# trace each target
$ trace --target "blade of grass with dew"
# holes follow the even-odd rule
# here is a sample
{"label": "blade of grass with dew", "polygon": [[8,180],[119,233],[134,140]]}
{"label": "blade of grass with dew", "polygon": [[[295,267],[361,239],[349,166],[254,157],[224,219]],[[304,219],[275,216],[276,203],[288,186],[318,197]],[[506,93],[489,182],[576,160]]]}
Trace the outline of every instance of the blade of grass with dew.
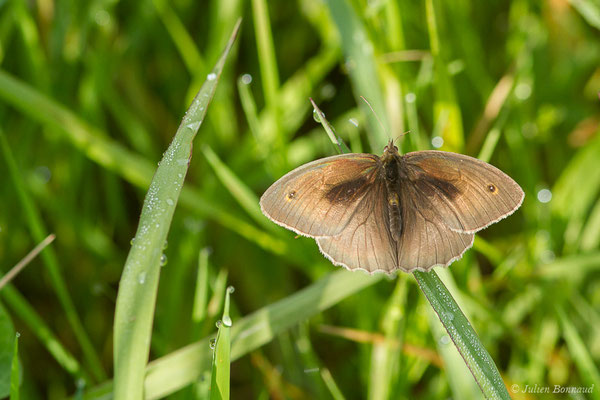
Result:
{"label": "blade of grass with dew", "polygon": [[337,146],[340,153],[349,153],[351,152],[343,140],[338,137],[333,128],[326,118],[324,113],[320,109],[312,99],[310,99],[314,109],[314,115],[317,122],[321,123],[327,134],[330,140],[333,144]]}
{"label": "blade of grass with dew", "polygon": [[[65,313],[66,317],[81,348],[94,378],[99,381],[107,378],[99,357],[78,315],[60,268],[57,255],[53,248],[49,248],[40,255],[48,272],[55,293]],[[17,164],[3,130],[0,127],[0,147],[9,171],[10,176],[20,201],[28,227],[33,239],[39,243],[48,235],[39,210],[28,192],[27,187],[19,171]]]}
{"label": "blade of grass with dew", "polygon": [[456,302],[434,270],[426,273],[418,271],[413,272],[414,277],[444,326],[486,398],[510,399],[509,395],[497,368],[489,354],[479,339],[476,333]]}
{"label": "blade of grass with dew", "polygon": [[20,377],[21,373],[18,355],[18,343],[20,334],[15,332],[14,337],[14,345],[12,357],[10,377],[10,400],[19,400],[20,396]]}
{"label": "blade of grass with dew", "polygon": [[[327,4],[342,41],[342,49],[346,60],[345,65],[348,70],[353,86],[353,90],[360,108],[366,116],[370,130],[374,134],[369,136],[369,140],[372,150],[379,150],[387,143],[390,128],[385,109],[385,103],[378,74],[374,53],[374,47],[362,22],[358,17],[350,2],[342,0],[326,0]],[[358,99],[361,96],[365,97],[371,105],[375,113],[370,110],[367,104]],[[381,127],[377,117],[381,120]]]}
{"label": "blade of grass with dew", "polygon": [[233,287],[228,287],[225,294],[225,299],[223,315],[218,327],[213,358],[213,362],[211,380],[211,400],[225,400],[229,399],[230,387],[230,372],[231,332],[232,321],[229,314],[230,304],[230,296],[233,291]]}
{"label": "blade of grass with dew", "polygon": [[[568,347],[570,355],[574,361],[580,376],[585,385],[592,388],[596,388],[600,387],[600,373],[597,366],[591,356],[589,350],[579,334],[576,328],[568,317],[561,305],[555,304],[556,311],[558,315],[564,338]],[[600,399],[600,391],[596,390],[591,390],[589,399]]]}
{"label": "blade of grass with dew", "polygon": [[191,105],[156,171],[147,193],[134,241],[126,261],[120,282],[116,305],[114,328],[114,374],[115,378],[114,393],[115,399],[141,399],[144,395],[143,387],[145,368],[148,359],[150,339],[161,264],[162,249],[167,237],[172,218],[190,161],[193,140],[205,116],[227,57],[237,35],[241,21],[238,22],[222,55]]}
{"label": "blade of grass with dew", "polygon": [[[33,119],[65,135],[69,141],[91,160],[117,174],[132,184],[140,188],[148,188],[154,172],[154,166],[149,160],[129,151],[115,141],[107,139],[107,135],[103,134],[68,110],[30,87],[0,70],[0,97],[4,98],[8,103],[26,113]],[[228,210],[211,201],[197,188],[188,186],[183,188],[180,199],[182,205],[197,212],[202,216],[210,217],[229,229],[239,234],[243,237],[276,254],[285,254],[289,249],[286,243],[268,234],[234,215]]]}
{"label": "blade of grass with dew", "polygon": [[[231,328],[231,360],[234,361],[269,342],[278,334],[303,321],[331,307],[344,299],[377,282],[384,278],[383,273],[373,276],[360,273],[354,273],[344,270],[339,270],[324,277],[307,287],[279,301],[264,307],[238,321]],[[214,334],[197,342],[180,349],[166,356],[148,363],[145,376],[145,394],[147,399],[155,399],[164,397],[192,383],[211,368],[212,351],[208,345]],[[104,399],[112,392],[113,382],[107,382],[87,392],[85,399]]]}
{"label": "blade of grass with dew", "polygon": [[434,103],[434,111],[436,120],[446,120],[441,128],[441,135],[444,140],[444,148],[451,150],[458,151],[462,149],[464,145],[462,119],[459,106],[456,101],[456,96],[452,82],[447,70],[447,64],[442,53],[442,48],[440,42],[438,29],[439,25],[438,20],[440,12],[437,11],[439,3],[434,0],[426,0],[427,28],[428,26],[431,51],[434,61],[436,99]]}

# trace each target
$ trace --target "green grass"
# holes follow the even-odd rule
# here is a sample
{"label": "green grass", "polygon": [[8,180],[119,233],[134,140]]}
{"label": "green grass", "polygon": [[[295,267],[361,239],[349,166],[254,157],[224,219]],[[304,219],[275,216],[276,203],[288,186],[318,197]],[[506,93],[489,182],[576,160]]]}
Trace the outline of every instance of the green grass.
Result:
{"label": "green grass", "polygon": [[[222,319],[228,285],[236,288],[229,296],[230,333],[230,398],[480,398],[481,392],[427,298],[411,274],[392,279],[337,270],[320,255],[314,242],[277,227],[261,215],[257,199],[271,183],[297,165],[339,152],[313,117],[311,97],[350,149],[380,154],[387,140],[393,137],[404,152],[431,148],[434,135],[443,139],[443,149],[478,156],[510,174],[527,193],[520,211],[477,235],[474,249],[439,275],[465,319],[453,317],[451,324],[470,323],[513,398],[526,398],[525,387],[595,387],[582,398],[600,399],[600,115],[598,111],[600,84],[599,6],[592,1],[548,2],[402,2],[329,0],[323,2],[155,1],[143,4],[127,1],[116,3],[10,2],[0,5],[0,177],[0,258],[4,275],[51,232],[57,239],[0,291],[8,326],[14,326],[19,335],[20,399],[105,398],[122,382],[150,398],[194,399],[209,396],[213,355],[209,342],[216,337],[215,321]],[[240,34],[230,53],[190,153],[192,157],[178,203],[167,179],[161,186],[174,202],[151,249],[153,257],[165,253],[168,263],[146,275],[139,294],[139,274],[126,267],[132,239],[143,224],[143,203],[157,168],[192,100],[217,62],[239,17],[243,17]],[[12,329],[0,349],[3,396],[16,381],[12,359],[16,346]],[[552,200],[540,202],[541,189],[551,190]],[[137,379],[123,381],[124,364]],[[114,351],[132,354],[115,363]],[[382,125],[359,97],[366,97]],[[219,386],[227,380],[223,364]],[[142,326],[126,334],[130,324]]]}

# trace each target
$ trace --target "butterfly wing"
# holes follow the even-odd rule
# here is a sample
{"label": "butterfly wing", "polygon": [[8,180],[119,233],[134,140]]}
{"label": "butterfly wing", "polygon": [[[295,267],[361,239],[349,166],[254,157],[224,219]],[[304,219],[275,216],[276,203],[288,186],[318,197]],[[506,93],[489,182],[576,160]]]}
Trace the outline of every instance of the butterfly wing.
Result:
{"label": "butterfly wing", "polygon": [[340,265],[350,270],[361,269],[369,272],[382,271],[388,274],[400,269],[406,272],[417,270],[427,271],[436,266],[446,266],[460,257],[473,244],[473,235],[452,231],[436,219],[431,219],[419,210],[423,195],[412,188],[407,188],[399,193],[402,200],[402,223],[403,229],[398,242],[392,240],[385,182],[378,180],[373,184],[373,188],[363,199],[356,209],[353,218],[339,235],[328,237],[320,237],[316,239],[321,252],[336,265]]}
{"label": "butterfly wing", "polygon": [[369,272],[382,271],[390,273],[397,269],[398,257],[396,243],[391,237],[389,219],[386,203],[385,182],[377,178],[371,186],[371,190],[367,193],[356,207],[352,218],[338,235],[333,236],[316,238],[320,251],[333,263],[344,267],[350,270],[361,269]]}
{"label": "butterfly wing", "polygon": [[512,214],[523,202],[524,194],[519,185],[507,175],[495,167],[480,160],[464,155],[439,151],[419,151],[404,155],[403,160],[411,186],[422,202],[420,208],[427,219],[431,220],[438,219],[452,231],[464,233],[474,233]]}
{"label": "butterfly wing", "polygon": [[299,234],[312,237],[336,235],[344,229],[351,219],[358,204],[369,191],[370,185],[375,178],[379,157],[369,154],[345,154],[325,158],[311,162],[297,168],[284,176],[267,189],[260,200],[261,211],[276,223]]}

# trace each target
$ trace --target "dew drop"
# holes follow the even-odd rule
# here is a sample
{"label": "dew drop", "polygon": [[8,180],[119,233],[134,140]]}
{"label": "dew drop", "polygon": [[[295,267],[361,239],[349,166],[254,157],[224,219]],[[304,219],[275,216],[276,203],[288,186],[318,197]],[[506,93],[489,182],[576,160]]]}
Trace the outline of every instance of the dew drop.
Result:
{"label": "dew drop", "polygon": [[135,237],[130,240],[130,244],[132,247],[135,243]]}
{"label": "dew drop", "polygon": [[188,124],[187,127],[188,128],[193,131],[197,131],[201,123],[200,121],[196,121]]}
{"label": "dew drop", "polygon": [[215,326],[216,324],[216,326],[219,330],[220,326],[221,328],[222,322],[221,320],[217,320]]}
{"label": "dew drop", "polygon": [[167,197],[166,202],[169,206],[173,206],[174,205],[174,201],[172,199],[168,198]]}
{"label": "dew drop", "polygon": [[439,136],[436,136],[432,138],[431,142],[433,147],[435,148],[439,148],[443,146],[444,142],[443,138]]}
{"label": "dew drop", "polygon": [[210,81],[212,81],[216,79],[217,75],[214,73],[209,73],[207,76],[207,80]]}
{"label": "dew drop", "polygon": [[452,321],[454,318],[454,314],[451,312],[443,312],[443,314],[444,318],[449,319],[447,320]]}
{"label": "dew drop", "polygon": [[168,242],[166,239],[163,244],[162,250],[164,251],[165,250],[168,248]]}
{"label": "dew drop", "polygon": [[314,109],[313,112],[313,118],[316,122],[320,123],[321,121],[321,113],[318,111]]}
{"label": "dew drop", "polygon": [[210,349],[214,350],[216,346],[216,338],[215,340],[214,338],[209,340],[209,345]]}
{"label": "dew drop", "polygon": [[415,93],[411,92],[410,92],[405,95],[405,99],[407,103],[414,103],[416,101],[416,97]]}
{"label": "dew drop", "polygon": [[160,261],[160,266],[162,267],[166,265],[168,261],[166,254],[163,253],[161,256]]}
{"label": "dew drop", "polygon": [[230,317],[228,316],[224,316],[222,322],[223,326],[227,327],[231,327],[232,325],[232,321]]}
{"label": "dew drop", "polygon": [[241,81],[242,83],[247,85],[251,83],[253,78],[252,77],[250,74],[243,74],[241,78]]}
{"label": "dew drop", "polygon": [[16,332],[16,336],[18,339],[21,335],[20,332]]}
{"label": "dew drop", "polygon": [[440,344],[445,345],[449,344],[451,341],[450,337],[447,335],[443,335],[439,340]]}
{"label": "dew drop", "polygon": [[145,283],[146,277],[146,272],[143,272],[138,275],[138,282],[141,286],[142,285]]}
{"label": "dew drop", "polygon": [[231,294],[235,292],[235,287],[230,285],[230,286],[227,287],[227,292]]}

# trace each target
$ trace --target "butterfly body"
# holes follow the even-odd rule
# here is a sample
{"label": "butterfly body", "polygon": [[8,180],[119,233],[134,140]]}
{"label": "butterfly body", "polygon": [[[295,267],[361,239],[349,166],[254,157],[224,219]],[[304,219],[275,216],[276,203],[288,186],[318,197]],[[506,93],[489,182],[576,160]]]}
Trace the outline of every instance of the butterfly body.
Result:
{"label": "butterfly body", "polygon": [[422,151],[399,155],[396,147],[390,141],[381,157],[370,154],[347,154],[329,157],[306,164],[290,172],[273,184],[263,195],[260,202],[263,213],[278,224],[303,235],[315,238],[321,252],[336,265],[373,272],[378,271],[389,273],[396,271],[428,270],[438,265],[446,266],[461,256],[473,244],[473,233],[509,215],[519,207],[524,197],[523,191],[511,178],[493,166],[468,156],[438,151]]}

